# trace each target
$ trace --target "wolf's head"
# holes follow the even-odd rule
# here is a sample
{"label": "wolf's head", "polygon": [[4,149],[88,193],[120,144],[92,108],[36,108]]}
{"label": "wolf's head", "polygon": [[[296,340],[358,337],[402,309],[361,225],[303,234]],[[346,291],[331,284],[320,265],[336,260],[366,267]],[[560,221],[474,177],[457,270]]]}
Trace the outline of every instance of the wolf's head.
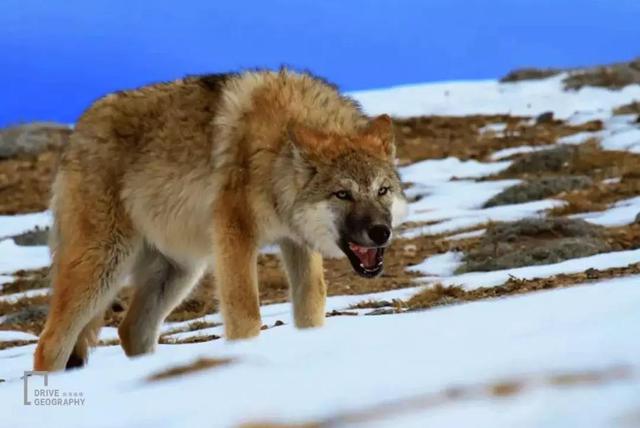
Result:
{"label": "wolf's head", "polygon": [[297,192],[292,208],[294,225],[303,240],[311,247],[330,257],[339,257],[346,255],[357,273],[364,277],[375,277],[382,272],[385,247],[389,245],[392,235],[392,227],[401,221],[406,212],[406,202],[394,164],[395,146],[391,119],[384,114],[370,122],[367,127],[352,135],[330,134],[300,126],[292,126],[289,131]]}

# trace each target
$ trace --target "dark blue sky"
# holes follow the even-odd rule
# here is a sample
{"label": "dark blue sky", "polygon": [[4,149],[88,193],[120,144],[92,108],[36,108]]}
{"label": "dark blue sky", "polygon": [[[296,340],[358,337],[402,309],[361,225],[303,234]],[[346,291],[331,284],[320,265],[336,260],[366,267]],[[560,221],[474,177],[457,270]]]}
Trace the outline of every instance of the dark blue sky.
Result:
{"label": "dark blue sky", "polygon": [[188,74],[225,71],[246,67],[277,67],[282,64],[308,69],[337,83],[345,90],[352,90],[426,81],[499,77],[511,69],[522,66],[567,66],[597,64],[627,59],[640,54],[640,0],[499,0],[485,1],[463,0],[319,0],[233,1],[199,0],[195,1],[75,0],[0,0],[0,125],[32,120],[51,120],[73,122],[92,100],[105,93],[154,81],[172,79]]}

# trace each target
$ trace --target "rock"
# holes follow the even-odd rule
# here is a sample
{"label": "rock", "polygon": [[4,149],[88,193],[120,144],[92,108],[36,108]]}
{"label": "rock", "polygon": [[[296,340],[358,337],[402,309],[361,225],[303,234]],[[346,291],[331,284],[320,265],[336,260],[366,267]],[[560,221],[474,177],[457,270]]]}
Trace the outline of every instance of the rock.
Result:
{"label": "rock", "polygon": [[36,227],[35,229],[28,231],[18,235],[12,237],[14,241],[17,245],[24,246],[45,246],[48,244],[49,228],[47,227],[43,229]]}
{"label": "rock", "polygon": [[549,112],[545,112],[539,115],[536,119],[536,124],[552,123],[554,120],[554,113],[550,111]]}
{"label": "rock", "polygon": [[37,154],[47,149],[60,149],[68,140],[73,130],[68,125],[46,122],[35,122],[26,124],[0,129],[0,158],[9,158],[17,155],[26,154],[30,155]]}
{"label": "rock", "polygon": [[396,313],[396,310],[392,308],[378,308],[366,313],[365,315],[387,315]]}
{"label": "rock", "polygon": [[484,204],[484,208],[502,205],[522,203],[532,201],[539,200],[556,195],[563,192],[590,187],[593,183],[592,179],[586,176],[560,176],[558,177],[547,177],[528,181],[508,188],[492,198]]}
{"label": "rock", "polygon": [[635,222],[633,223],[640,224],[640,213],[638,213],[635,218],[634,221]]}

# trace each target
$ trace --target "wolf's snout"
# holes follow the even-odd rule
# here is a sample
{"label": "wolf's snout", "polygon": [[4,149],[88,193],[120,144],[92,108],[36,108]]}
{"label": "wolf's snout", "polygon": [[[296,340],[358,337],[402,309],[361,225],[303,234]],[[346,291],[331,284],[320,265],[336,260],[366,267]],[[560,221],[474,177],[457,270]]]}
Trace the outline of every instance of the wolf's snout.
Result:
{"label": "wolf's snout", "polygon": [[367,233],[369,237],[376,245],[381,246],[387,243],[391,234],[391,230],[388,226],[380,224],[371,226],[368,230]]}

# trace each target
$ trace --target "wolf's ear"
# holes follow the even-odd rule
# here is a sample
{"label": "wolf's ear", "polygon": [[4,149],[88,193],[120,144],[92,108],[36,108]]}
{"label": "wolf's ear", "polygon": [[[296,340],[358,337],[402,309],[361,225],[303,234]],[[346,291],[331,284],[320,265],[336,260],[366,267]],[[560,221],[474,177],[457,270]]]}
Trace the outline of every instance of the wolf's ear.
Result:
{"label": "wolf's ear", "polygon": [[392,120],[388,115],[384,114],[373,119],[364,130],[364,135],[373,139],[383,152],[381,153],[391,161],[395,158],[395,137]]}

